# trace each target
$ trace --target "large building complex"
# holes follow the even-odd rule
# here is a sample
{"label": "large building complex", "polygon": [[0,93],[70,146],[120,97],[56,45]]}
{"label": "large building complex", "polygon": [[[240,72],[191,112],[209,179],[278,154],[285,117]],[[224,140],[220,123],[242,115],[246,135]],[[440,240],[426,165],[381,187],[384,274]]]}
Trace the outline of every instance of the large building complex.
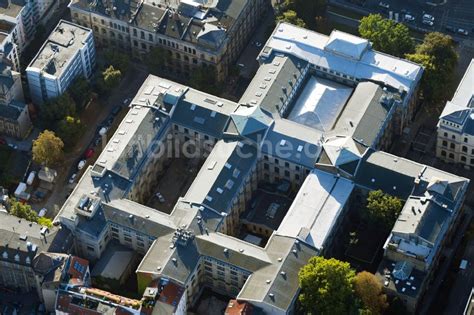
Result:
{"label": "large building complex", "polygon": [[[197,303],[203,289],[208,288],[238,300],[235,305],[272,314],[292,314],[298,294],[298,270],[314,255],[330,254],[335,235],[348,209],[351,199],[377,189],[399,197],[407,203],[386,245],[386,258],[423,271],[427,280],[432,273],[443,241],[456,222],[465,194],[468,180],[378,151],[389,147],[393,138],[409,123],[415,109],[417,90],[422,71],[419,65],[374,51],[367,40],[336,31],[328,37],[281,22],[276,28],[259,56],[260,68],[239,103],[228,101],[155,76],[148,77],[132,101],[130,110],[95,163],[89,167],[60,211],[57,220],[74,232],[76,253],[93,261],[100,259],[110,242],[119,243],[144,256],[136,270],[139,292],[145,295],[158,314],[183,314]],[[186,159],[190,174],[199,168],[189,185],[183,184],[175,194],[160,194],[160,204],[151,204],[158,187],[166,188],[170,175],[162,175],[180,159]],[[419,248],[425,256],[412,259],[411,247],[416,248],[414,234],[427,241]],[[403,226],[404,216],[410,217],[411,203],[417,203],[414,220],[421,227]],[[255,196],[268,195],[267,201],[259,199],[262,210],[255,206]],[[426,231],[434,220],[441,227]],[[288,199],[288,191],[298,192],[293,199]]]}
{"label": "large building complex", "polygon": [[474,72],[474,58],[468,68],[451,101],[448,101],[439,118],[437,134],[436,156],[446,162],[463,164],[466,168],[474,167]]}
{"label": "large building complex", "polygon": [[72,0],[70,6],[72,18],[74,22],[92,29],[99,47],[118,49],[130,53],[133,57],[143,59],[155,46],[163,49],[167,59],[164,69],[168,73],[177,77],[188,77],[194,68],[198,66],[209,66],[216,70],[219,81],[225,79],[228,68],[237,58],[249,39],[268,6],[270,1],[262,0],[215,0],[209,1],[179,0],[167,1],[163,0],[145,1],[134,0],[128,1],[88,0]]}
{"label": "large building complex", "polygon": [[91,77],[93,69],[95,65],[95,52],[94,39],[91,30],[67,21],[61,20],[52,32],[37,54],[33,59],[26,70],[30,93],[32,99],[35,104],[41,105],[46,101],[60,95],[66,91],[75,78],[82,76],[87,79]]}

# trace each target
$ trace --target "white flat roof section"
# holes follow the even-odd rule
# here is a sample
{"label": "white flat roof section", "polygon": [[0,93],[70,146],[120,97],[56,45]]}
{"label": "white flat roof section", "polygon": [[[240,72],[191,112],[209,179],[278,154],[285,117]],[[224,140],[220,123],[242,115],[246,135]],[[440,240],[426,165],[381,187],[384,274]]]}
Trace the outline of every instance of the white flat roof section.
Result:
{"label": "white flat roof section", "polygon": [[277,231],[278,234],[292,237],[298,237],[303,229],[308,229],[309,233],[303,238],[304,241],[320,250],[325,246],[325,243],[350,196],[354,187],[354,183],[346,179],[318,170],[313,170],[306,178],[287,214],[280,225]]}
{"label": "white flat roof section", "polygon": [[321,131],[327,131],[331,130],[344,107],[353,92],[353,88],[323,78],[312,76],[308,81],[288,117],[288,119],[293,121]]}
{"label": "white flat roof section", "polygon": [[373,50],[364,40],[358,37],[338,31],[328,36],[287,23],[280,23],[268,41],[266,45],[276,51],[292,55],[307,61],[312,64],[361,79],[370,79],[382,81],[396,89],[402,87],[407,91],[415,86],[422,68],[418,64]]}

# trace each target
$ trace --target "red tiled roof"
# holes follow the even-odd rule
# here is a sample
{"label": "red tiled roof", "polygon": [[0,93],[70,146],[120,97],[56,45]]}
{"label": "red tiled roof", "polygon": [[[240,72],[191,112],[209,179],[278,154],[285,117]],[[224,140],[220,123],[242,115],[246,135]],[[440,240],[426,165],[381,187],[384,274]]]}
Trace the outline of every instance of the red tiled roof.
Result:
{"label": "red tiled roof", "polygon": [[85,275],[85,271],[86,271],[89,265],[89,262],[85,259],[75,256],[71,256],[68,272],[68,273],[72,279],[73,278],[83,279]]}
{"label": "red tiled roof", "polygon": [[253,309],[252,305],[247,302],[243,302],[234,299],[230,300],[228,305],[225,311],[225,315],[248,315],[252,314],[252,309]]}

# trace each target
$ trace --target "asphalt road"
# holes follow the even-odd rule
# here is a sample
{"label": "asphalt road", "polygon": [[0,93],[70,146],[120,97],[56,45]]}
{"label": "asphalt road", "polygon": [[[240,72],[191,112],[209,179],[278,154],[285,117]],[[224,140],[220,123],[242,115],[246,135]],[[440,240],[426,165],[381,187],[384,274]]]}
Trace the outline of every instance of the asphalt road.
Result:
{"label": "asphalt road", "polygon": [[[374,13],[379,13],[388,18],[390,10],[395,18],[395,13],[399,13],[399,21],[405,23],[412,28],[425,32],[436,31],[449,33],[454,38],[460,41],[474,38],[474,3],[470,0],[448,0],[446,4],[435,6],[430,5],[411,0],[383,0],[382,2],[389,5],[388,10],[379,5],[381,0],[366,0],[363,5],[358,5],[353,3],[348,0],[330,0],[330,4],[337,5],[339,4],[365,14]],[[462,28],[469,32],[468,36],[450,33],[445,29],[448,25],[457,29]],[[425,13],[434,16],[434,24],[432,27],[422,23],[422,17]],[[408,13],[416,19],[412,22],[404,21],[404,14]]]}

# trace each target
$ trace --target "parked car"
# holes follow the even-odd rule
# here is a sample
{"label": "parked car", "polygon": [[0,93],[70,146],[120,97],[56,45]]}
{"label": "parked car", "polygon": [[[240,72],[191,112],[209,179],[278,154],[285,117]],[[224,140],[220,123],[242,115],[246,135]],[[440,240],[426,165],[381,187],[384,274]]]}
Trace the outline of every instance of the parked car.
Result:
{"label": "parked car", "polygon": [[379,7],[381,7],[388,10],[390,7],[391,6],[387,3],[383,2],[379,2]]}
{"label": "parked car", "polygon": [[457,30],[456,29],[454,26],[447,25],[445,28],[446,30],[452,33],[456,33]]}
{"label": "parked car", "polygon": [[84,156],[85,159],[88,159],[94,155],[94,151],[95,152],[93,148],[88,148],[85,153]]}
{"label": "parked car", "polygon": [[415,20],[415,17],[409,14],[405,14],[405,15],[404,17],[405,21],[411,22]]}
{"label": "parked car", "polygon": [[0,137],[0,145],[6,145],[7,143],[5,139]]}
{"label": "parked car", "polygon": [[457,33],[465,36],[468,36],[469,34],[467,30],[460,28],[457,30]]}
{"label": "parked car", "polygon": [[76,173],[73,173],[70,178],[68,182],[70,183],[68,184],[70,184],[74,183],[75,179],[76,179],[77,175]]}
{"label": "parked car", "polygon": [[130,98],[126,98],[125,100],[124,98],[123,105],[127,105],[130,101]]}
{"label": "parked car", "polygon": [[46,215],[47,211],[47,209],[45,208],[43,208],[39,211],[38,216],[39,217],[44,217]]}
{"label": "parked car", "polygon": [[257,47],[261,47],[262,45],[263,44],[257,41],[255,43],[256,48]]}
{"label": "parked car", "polygon": [[160,203],[164,203],[165,202],[165,198],[163,196],[159,191],[158,193],[157,191],[156,196],[160,202]]}
{"label": "parked car", "polygon": [[121,107],[117,106],[116,106],[112,109],[111,114],[115,116],[121,111]]}
{"label": "parked car", "polygon": [[423,19],[422,23],[424,24],[432,27],[434,24],[434,22],[430,20],[427,20]]}
{"label": "parked car", "polygon": [[102,127],[99,131],[99,135],[101,136],[105,135],[108,130],[108,128],[106,127]]}
{"label": "parked car", "polygon": [[428,14],[424,14],[422,18],[424,20],[426,20],[434,22],[434,17],[432,15]]}
{"label": "parked car", "polygon": [[8,146],[13,149],[15,150],[18,149],[18,146],[14,144],[10,143],[8,143]]}
{"label": "parked car", "polygon": [[83,160],[79,161],[79,162],[77,166],[78,170],[81,170],[86,164],[86,160]]}

